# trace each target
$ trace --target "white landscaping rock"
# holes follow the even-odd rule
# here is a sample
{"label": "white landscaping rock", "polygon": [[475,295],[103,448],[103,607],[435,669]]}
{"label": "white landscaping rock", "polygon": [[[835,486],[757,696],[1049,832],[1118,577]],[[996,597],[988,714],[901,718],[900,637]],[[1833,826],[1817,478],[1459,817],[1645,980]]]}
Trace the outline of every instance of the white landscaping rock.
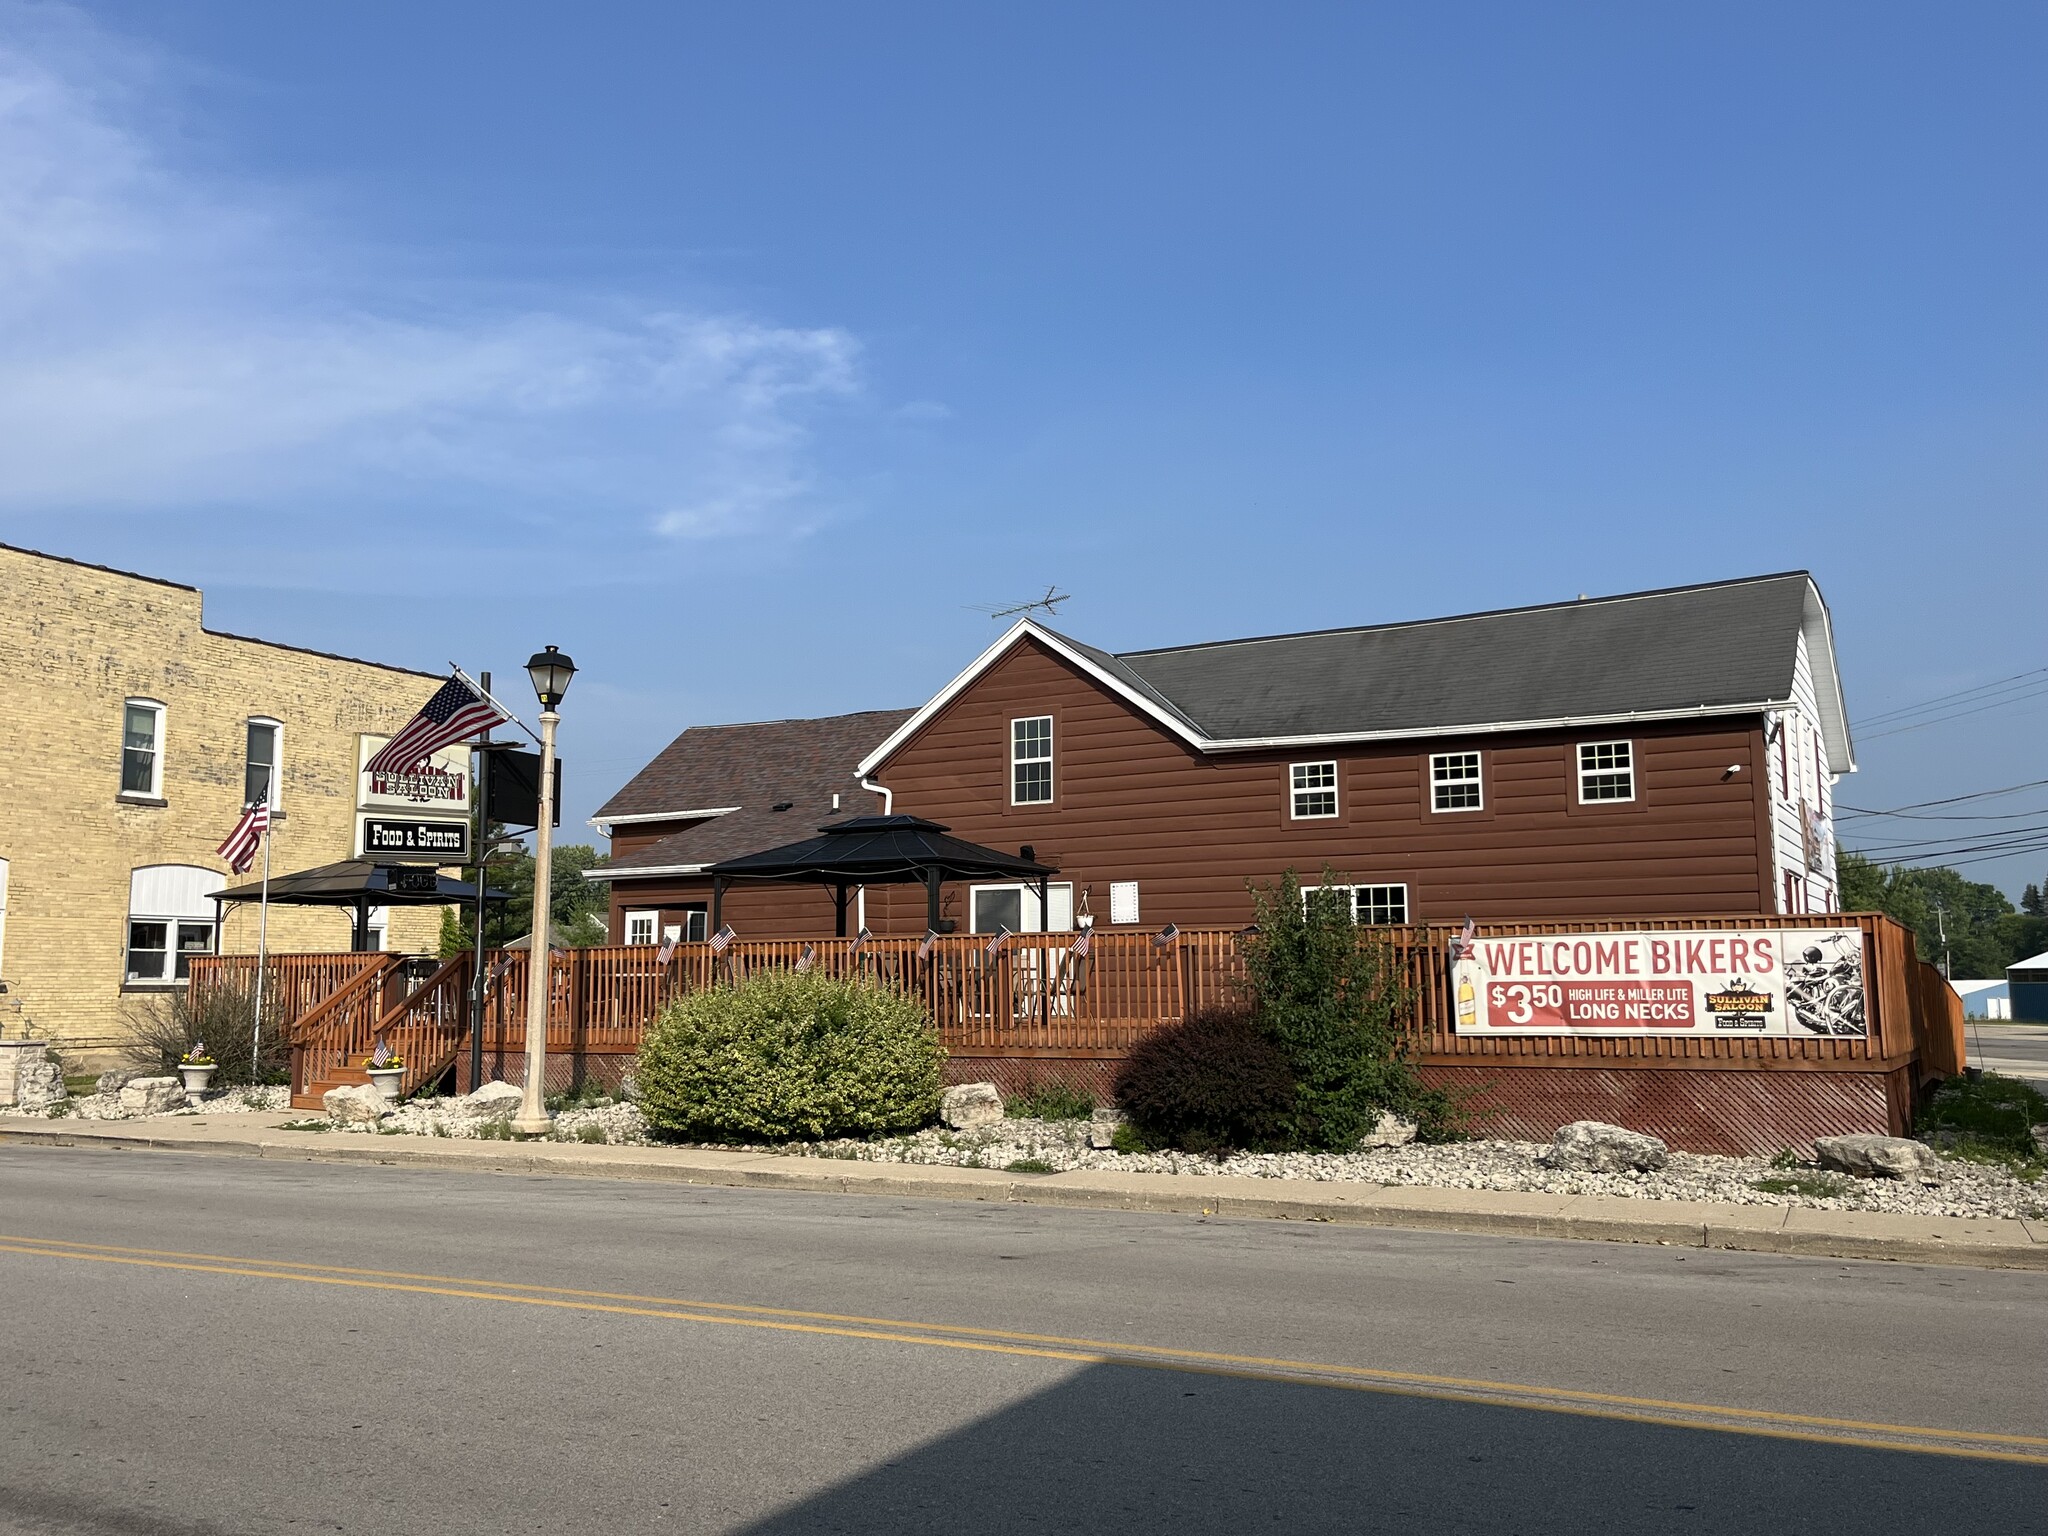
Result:
{"label": "white landscaping rock", "polygon": [[508,1120],[519,1112],[523,1101],[523,1089],[501,1081],[492,1081],[482,1085],[472,1092],[449,1101],[448,1107],[459,1113],[466,1113],[484,1119]]}
{"label": "white landscaping rock", "polygon": [[994,1083],[980,1082],[955,1086],[945,1090],[942,1096],[940,1118],[947,1127],[958,1130],[1002,1121],[1005,1117],[1002,1099]]}
{"label": "white landscaping rock", "polygon": [[1415,1141],[1419,1129],[1416,1122],[1384,1110],[1379,1116],[1373,1129],[1363,1137],[1358,1144],[1360,1150],[1403,1146]]}
{"label": "white landscaping rock", "polygon": [[1113,1108],[1098,1108],[1093,1111],[1088,1130],[1088,1146],[1095,1151],[1113,1149],[1116,1130],[1124,1123],[1124,1116]]}
{"label": "white landscaping rock", "polygon": [[23,1061],[19,1066],[16,1083],[16,1107],[25,1112],[46,1111],[52,1106],[66,1101],[69,1097],[60,1062],[45,1057],[38,1060]]}
{"label": "white landscaping rock", "polygon": [[1580,1121],[1559,1128],[1549,1149],[1540,1158],[1549,1168],[1606,1173],[1659,1170],[1665,1166],[1670,1151],[1661,1139],[1602,1122]]}
{"label": "white landscaping rock", "polygon": [[368,1084],[344,1086],[329,1090],[322,1097],[323,1110],[331,1121],[339,1127],[362,1125],[374,1126],[391,1111],[391,1106],[378,1089]]}
{"label": "white landscaping rock", "polygon": [[132,1078],[119,1091],[118,1099],[121,1110],[128,1116],[142,1116],[160,1114],[184,1107],[187,1102],[187,1096],[180,1080],[174,1076]]}
{"label": "white landscaping rock", "polygon": [[100,1074],[95,1084],[95,1094],[100,1095],[118,1094],[120,1090],[135,1078],[136,1074],[123,1069],[111,1069]]}
{"label": "white landscaping rock", "polygon": [[1817,1139],[1814,1144],[1816,1157],[1822,1167],[1864,1178],[1938,1179],[1939,1165],[1935,1151],[1920,1141],[1865,1133]]}

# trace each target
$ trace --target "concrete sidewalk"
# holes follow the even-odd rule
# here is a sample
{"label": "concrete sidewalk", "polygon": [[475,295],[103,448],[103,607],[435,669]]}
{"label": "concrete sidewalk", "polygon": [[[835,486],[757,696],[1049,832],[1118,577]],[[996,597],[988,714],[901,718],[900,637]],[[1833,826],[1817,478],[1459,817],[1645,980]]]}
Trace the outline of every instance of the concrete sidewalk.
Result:
{"label": "concrete sidewalk", "polygon": [[891,1196],[1025,1203],[1058,1207],[1327,1222],[1531,1237],[1584,1239],[1813,1256],[2048,1270],[2048,1221],[1916,1216],[1882,1213],[1272,1179],[1080,1170],[1048,1175],[908,1164],[876,1163],[687,1147],[630,1147],[547,1142],[516,1142],[280,1130],[288,1114],[201,1115],[138,1122],[0,1119],[0,1143],[215,1153],[285,1159]]}

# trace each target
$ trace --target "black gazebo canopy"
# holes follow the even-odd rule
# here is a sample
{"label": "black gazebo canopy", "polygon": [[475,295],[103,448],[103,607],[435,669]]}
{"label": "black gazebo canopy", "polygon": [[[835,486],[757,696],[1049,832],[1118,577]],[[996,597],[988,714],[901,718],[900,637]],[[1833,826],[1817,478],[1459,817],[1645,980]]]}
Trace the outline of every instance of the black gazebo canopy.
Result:
{"label": "black gazebo canopy", "polygon": [[821,827],[815,837],[772,849],[720,861],[706,871],[712,878],[712,930],[722,927],[722,898],[726,884],[734,880],[819,883],[834,892],[837,935],[846,936],[847,907],[850,891],[860,885],[923,884],[927,890],[930,928],[940,927],[940,886],[947,880],[1011,879],[1034,882],[1039,890],[1041,923],[1046,920],[1047,883],[1057,868],[952,837],[945,826],[911,815],[861,816]]}
{"label": "black gazebo canopy", "polygon": [[[476,886],[442,875],[432,867],[380,865],[363,860],[346,860],[269,879],[268,901],[283,905],[329,906],[352,909],[352,949],[368,949],[369,908],[404,905],[445,905],[475,901]],[[227,903],[260,901],[265,891],[260,882],[222,890],[211,896],[219,913]],[[505,900],[508,892],[488,891],[490,899]]]}

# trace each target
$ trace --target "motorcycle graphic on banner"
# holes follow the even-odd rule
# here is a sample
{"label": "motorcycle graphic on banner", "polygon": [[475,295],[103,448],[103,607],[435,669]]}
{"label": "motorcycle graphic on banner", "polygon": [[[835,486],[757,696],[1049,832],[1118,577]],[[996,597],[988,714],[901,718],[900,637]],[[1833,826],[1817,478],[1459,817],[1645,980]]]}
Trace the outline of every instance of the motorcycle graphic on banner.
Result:
{"label": "motorcycle graphic on banner", "polygon": [[1610,932],[1476,939],[1451,968],[1455,1031],[1462,1035],[1745,1035],[1802,1038],[1861,1038],[1867,1033],[1863,934],[1857,927],[1663,932]]}

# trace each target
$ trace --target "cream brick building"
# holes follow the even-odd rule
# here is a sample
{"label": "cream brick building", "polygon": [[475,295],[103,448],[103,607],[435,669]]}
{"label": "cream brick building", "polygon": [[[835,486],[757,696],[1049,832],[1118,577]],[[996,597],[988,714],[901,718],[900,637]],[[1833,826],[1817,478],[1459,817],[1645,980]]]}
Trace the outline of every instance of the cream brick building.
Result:
{"label": "cream brick building", "polygon": [[[92,1058],[125,1038],[124,1017],[146,997],[178,988],[179,956],[214,948],[212,891],[240,882],[214,852],[265,775],[264,755],[277,759],[272,873],[282,875],[355,855],[361,737],[395,732],[443,680],[437,676],[207,630],[197,588],[0,545],[0,660],[7,686],[0,722],[0,982],[0,1033],[48,1038]],[[344,909],[271,907],[272,951],[340,951],[350,948],[350,917]],[[421,952],[435,947],[441,908],[391,908],[384,947]],[[216,940],[224,953],[255,950],[257,912],[235,906]]]}

